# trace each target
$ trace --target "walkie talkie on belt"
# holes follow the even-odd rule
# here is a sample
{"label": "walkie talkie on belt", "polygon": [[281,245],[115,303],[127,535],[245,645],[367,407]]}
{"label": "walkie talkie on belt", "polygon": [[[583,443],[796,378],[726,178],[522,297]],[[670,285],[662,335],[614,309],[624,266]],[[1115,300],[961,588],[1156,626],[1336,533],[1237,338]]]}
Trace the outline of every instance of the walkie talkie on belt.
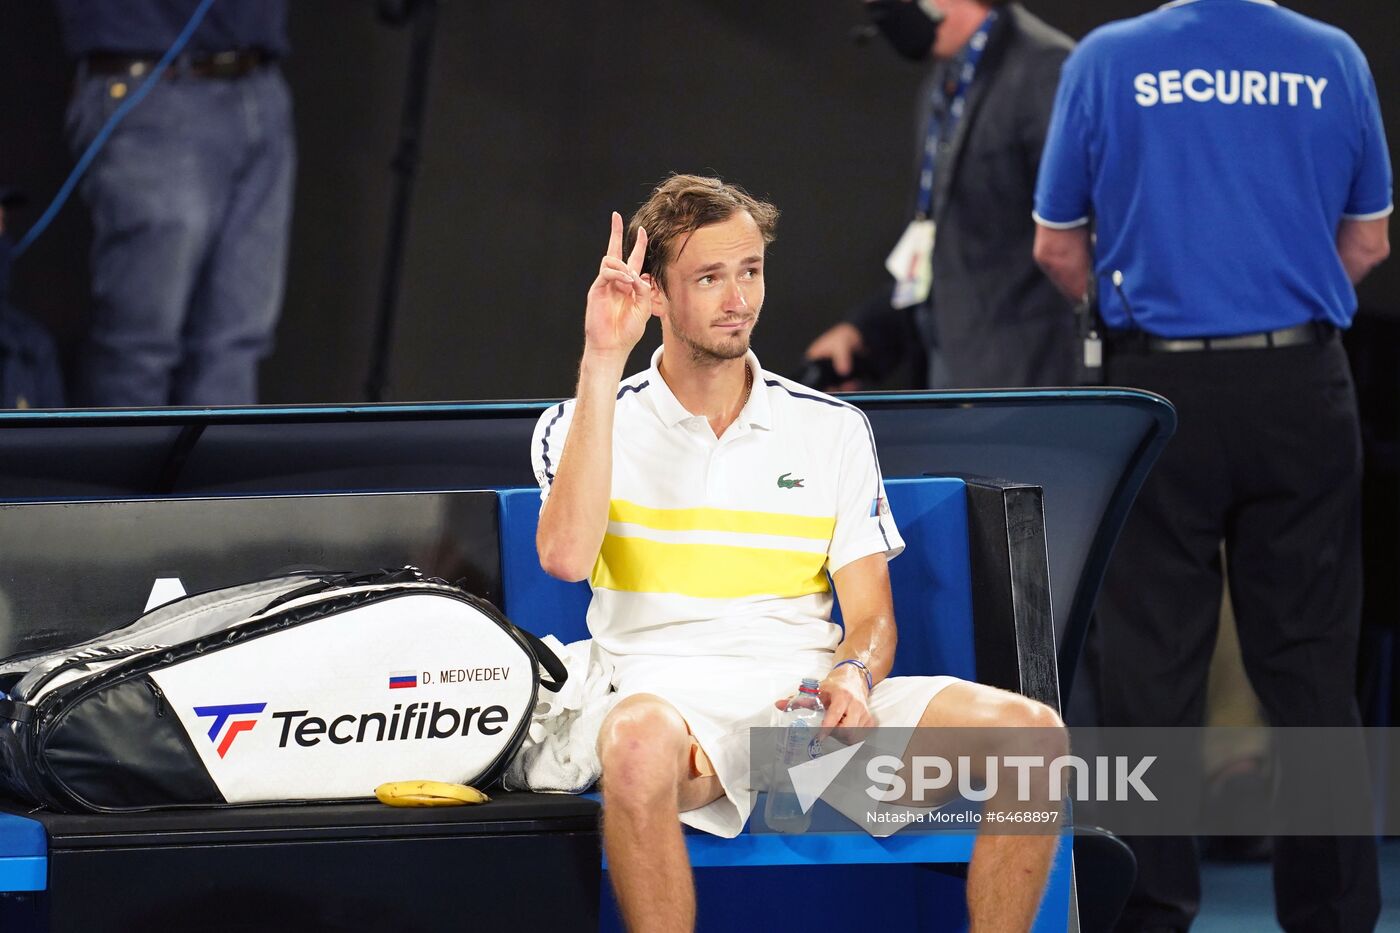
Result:
{"label": "walkie talkie on belt", "polygon": [[1098,311],[1096,277],[1091,271],[1085,296],[1075,307],[1078,341],[1081,349],[1076,366],[1077,384],[1086,386],[1104,385],[1102,323]]}

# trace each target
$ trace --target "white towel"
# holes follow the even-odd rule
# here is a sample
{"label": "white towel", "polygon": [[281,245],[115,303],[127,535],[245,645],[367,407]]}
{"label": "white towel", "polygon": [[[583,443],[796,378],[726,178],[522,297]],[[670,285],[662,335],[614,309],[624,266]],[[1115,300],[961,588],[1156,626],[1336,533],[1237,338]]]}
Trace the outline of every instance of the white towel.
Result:
{"label": "white towel", "polygon": [[596,741],[603,722],[617,699],[611,691],[612,669],[588,639],[564,645],[552,635],[542,639],[564,663],[568,671],[568,679],[558,694],[540,689],[525,740],[502,779],[506,790],[526,790],[540,792],[582,793],[595,783],[602,771],[596,750]]}

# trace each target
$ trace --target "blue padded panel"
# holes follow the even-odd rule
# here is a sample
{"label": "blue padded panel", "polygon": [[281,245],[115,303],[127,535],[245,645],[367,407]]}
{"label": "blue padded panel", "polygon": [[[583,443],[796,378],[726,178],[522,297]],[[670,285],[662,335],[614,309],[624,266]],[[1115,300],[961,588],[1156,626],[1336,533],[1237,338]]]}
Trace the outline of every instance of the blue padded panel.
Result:
{"label": "blue padded panel", "polygon": [[[949,477],[887,480],[890,507],[908,547],[890,566],[900,637],[894,674],[946,673],[972,680],[975,676],[966,508],[963,481]],[[513,622],[538,635],[553,634],[565,643],[588,637],[585,618],[590,592],[587,583],[568,584],[547,576],[539,565],[534,542],[538,522],[539,494],[535,487],[499,489],[502,579],[504,610]]]}
{"label": "blue padded panel", "polygon": [[[751,933],[797,933],[801,931],[903,933],[917,931],[966,931],[964,883],[960,877],[912,865],[815,865],[782,869],[706,868],[696,871],[697,933]],[[601,891],[599,933],[624,933],[610,890],[610,880],[605,876]]]}
{"label": "blue padded panel", "polygon": [[47,881],[47,838],[42,825],[38,821],[7,813],[0,813],[0,891],[36,891],[45,889]]}
{"label": "blue padded panel", "polygon": [[810,833],[799,835],[771,833],[741,835],[731,840],[699,832],[689,832],[687,836],[687,847],[694,867],[733,866],[773,866],[839,864],[940,863],[960,863],[970,860],[975,835],[970,834],[900,834],[881,840],[862,833]]}
{"label": "blue padded panel", "polygon": [[[960,878],[920,866],[940,862],[966,862],[973,837],[958,835],[949,840],[962,840],[962,858],[930,859],[915,846],[906,851],[908,857],[887,859],[906,863],[898,865],[844,860],[849,848],[834,849],[824,861],[775,868],[745,862],[726,867],[696,861],[697,933],[738,930],[763,930],[786,933],[809,929],[966,931],[965,883]],[[1033,933],[1064,933],[1068,926],[1072,836],[1062,837],[1034,926]],[[621,927],[605,872],[601,902],[600,933],[620,933]],[[874,850],[909,842],[898,835],[882,842],[866,840]],[[734,840],[715,840],[716,844],[740,842],[758,837],[742,837]],[[697,854],[691,838],[691,858]],[[785,837],[792,842],[808,837]]]}
{"label": "blue padded panel", "polygon": [[1068,927],[1069,907],[1074,880],[1073,871],[1073,833],[1064,833],[1060,837],[1055,859],[1048,877],[1040,908],[1032,933],[1063,933]]}
{"label": "blue padded panel", "polygon": [[962,479],[947,478],[887,479],[886,486],[892,515],[906,543],[906,551],[889,564],[899,636],[893,675],[924,674],[949,674],[973,681],[976,673],[973,631],[965,485]]}
{"label": "blue padded panel", "polygon": [[503,610],[511,621],[538,636],[552,634],[565,644],[588,637],[585,617],[591,594],[588,582],[568,583],[552,578],[541,569],[535,547],[540,501],[538,487],[498,489],[500,508],[500,541]]}

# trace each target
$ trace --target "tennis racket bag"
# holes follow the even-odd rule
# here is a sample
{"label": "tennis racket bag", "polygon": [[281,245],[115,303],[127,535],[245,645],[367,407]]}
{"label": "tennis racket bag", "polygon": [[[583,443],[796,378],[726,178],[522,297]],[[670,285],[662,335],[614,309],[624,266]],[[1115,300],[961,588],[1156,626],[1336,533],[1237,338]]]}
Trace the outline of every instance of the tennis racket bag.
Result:
{"label": "tennis racket bag", "polygon": [[295,574],[197,594],[155,608],[120,630],[60,652],[0,664],[0,784],[9,794],[62,811],[104,811],[369,797],[381,782],[422,778],[487,786],[497,780],[524,739],[539,687],[557,691],[568,674],[559,659],[536,637],[514,626],[494,606],[457,587],[408,569],[361,575]]}

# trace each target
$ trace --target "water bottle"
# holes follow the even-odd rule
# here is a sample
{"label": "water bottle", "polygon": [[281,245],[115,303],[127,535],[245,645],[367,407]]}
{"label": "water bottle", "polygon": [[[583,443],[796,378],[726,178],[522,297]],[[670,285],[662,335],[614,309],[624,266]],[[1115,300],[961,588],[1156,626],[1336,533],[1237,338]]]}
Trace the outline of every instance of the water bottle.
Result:
{"label": "water bottle", "polygon": [[789,699],[779,721],[781,728],[777,758],[769,788],[764,814],[765,823],[773,830],[790,833],[803,833],[810,827],[811,812],[804,813],[787,772],[789,768],[802,764],[819,756],[818,729],[824,719],[825,709],[819,697],[819,681],[814,678],[805,678],[796,694]]}

